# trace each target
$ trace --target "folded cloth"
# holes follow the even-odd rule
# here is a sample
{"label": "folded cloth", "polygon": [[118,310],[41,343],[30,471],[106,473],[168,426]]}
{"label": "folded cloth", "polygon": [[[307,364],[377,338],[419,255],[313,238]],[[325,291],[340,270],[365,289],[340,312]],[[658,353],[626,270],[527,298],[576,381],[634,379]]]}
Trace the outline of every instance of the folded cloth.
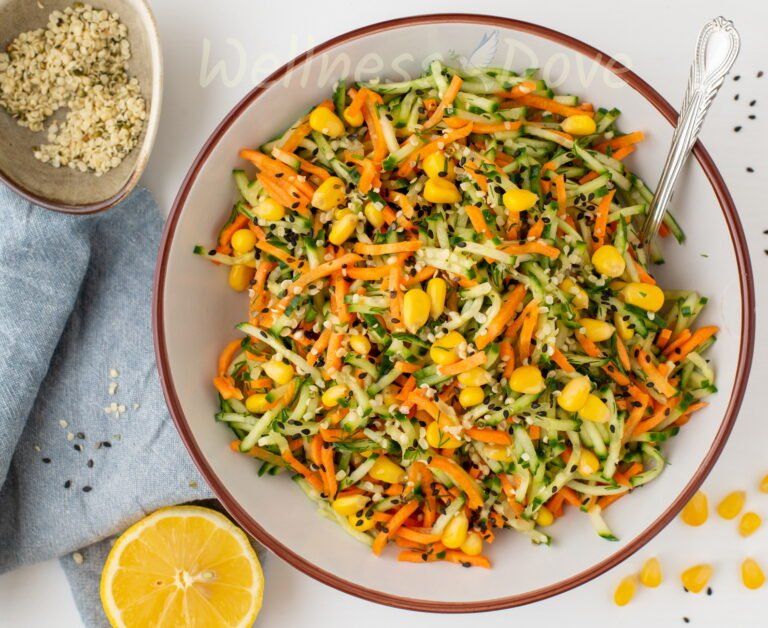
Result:
{"label": "folded cloth", "polygon": [[0,185],[0,439],[0,573],[28,563],[65,556],[64,565],[86,625],[106,624],[96,592],[101,565],[107,549],[105,543],[83,549],[112,536],[156,508],[212,496],[184,449],[166,409],[155,366],[150,319],[153,269],[163,219],[147,190],[136,190],[129,198],[107,212],[89,216],[72,216],[48,211],[25,201]]}

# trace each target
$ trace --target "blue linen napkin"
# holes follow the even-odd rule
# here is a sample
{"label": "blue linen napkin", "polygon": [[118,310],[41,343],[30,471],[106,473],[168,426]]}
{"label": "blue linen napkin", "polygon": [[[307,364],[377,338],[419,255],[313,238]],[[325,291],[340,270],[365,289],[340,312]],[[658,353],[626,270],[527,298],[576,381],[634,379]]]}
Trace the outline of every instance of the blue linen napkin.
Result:
{"label": "blue linen napkin", "polygon": [[51,212],[25,201],[0,184],[0,456],[0,571],[60,556],[84,622],[90,626],[107,624],[98,598],[98,579],[111,537],[158,507],[211,497],[211,493],[188,456],[169,417],[160,388],[153,354],[150,316],[153,270],[163,220],[149,192],[139,189],[112,210],[91,216],[72,216]]}

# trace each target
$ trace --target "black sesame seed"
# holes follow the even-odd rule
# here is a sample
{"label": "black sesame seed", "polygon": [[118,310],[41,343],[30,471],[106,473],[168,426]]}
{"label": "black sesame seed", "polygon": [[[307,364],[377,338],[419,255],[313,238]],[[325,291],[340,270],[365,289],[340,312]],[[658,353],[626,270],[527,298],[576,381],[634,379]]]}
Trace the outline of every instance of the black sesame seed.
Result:
{"label": "black sesame seed", "polygon": [[756,115],[754,114],[750,114],[747,119],[754,120],[756,119]]}
{"label": "black sesame seed", "polygon": [[713,591],[711,587],[708,587],[706,593],[709,597],[710,596],[713,594]]}
{"label": "black sesame seed", "polygon": [[737,81],[741,79],[740,75],[735,75],[733,78],[734,81]]}
{"label": "black sesame seed", "polygon": [[762,71],[758,71],[757,76],[757,78],[761,78],[763,76],[764,72],[761,70]]}
{"label": "black sesame seed", "polygon": [[754,168],[750,167],[747,167],[746,170],[749,173],[754,173]]}
{"label": "black sesame seed", "polygon": [[752,100],[751,102],[750,100],[749,106],[751,107],[755,106],[757,101],[756,100]]}
{"label": "black sesame seed", "polygon": [[92,468],[94,465],[94,461],[91,459],[90,458],[87,462],[87,466],[88,468]]}
{"label": "black sesame seed", "polygon": [[87,485],[82,487],[82,491],[88,493],[86,492],[90,492],[92,489],[92,487]]}
{"label": "black sesame seed", "polygon": [[103,447],[111,448],[112,446],[111,442],[107,441],[104,441],[101,443]]}
{"label": "black sesame seed", "polygon": [[76,444],[73,445],[74,450],[80,452],[82,451],[82,447],[81,445],[76,443]]}
{"label": "black sesame seed", "polygon": [[690,623],[690,619],[687,617],[683,617],[683,620],[685,624]]}
{"label": "black sesame seed", "polygon": [[42,462],[46,464],[50,464],[51,463],[51,459],[47,457],[43,457],[45,458],[42,458]]}
{"label": "black sesame seed", "polygon": [[72,483],[72,481],[70,480],[66,480],[63,485],[65,489],[69,489],[71,487]]}
{"label": "black sesame seed", "polygon": [[734,132],[738,132],[740,131],[742,127],[739,125],[738,125],[733,128]]}

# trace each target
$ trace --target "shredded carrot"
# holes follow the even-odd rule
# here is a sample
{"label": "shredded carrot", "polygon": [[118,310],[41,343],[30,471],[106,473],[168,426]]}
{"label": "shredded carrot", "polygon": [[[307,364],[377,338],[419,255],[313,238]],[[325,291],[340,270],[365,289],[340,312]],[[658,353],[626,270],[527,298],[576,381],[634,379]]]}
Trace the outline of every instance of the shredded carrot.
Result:
{"label": "shredded carrot", "polygon": [[541,241],[533,241],[522,244],[512,244],[501,247],[501,250],[512,255],[536,254],[545,256],[551,259],[557,259],[560,254],[560,250],[555,247],[548,245]]}
{"label": "shredded carrot", "polygon": [[520,105],[551,112],[564,117],[568,117],[574,115],[586,115],[593,117],[594,113],[575,107],[567,106],[552,99],[530,93],[526,94],[516,94],[514,92],[502,95],[508,96],[514,100]]}
{"label": "shredded carrot", "polygon": [[719,328],[715,326],[707,326],[696,330],[686,342],[670,351],[669,354],[672,361],[677,363],[681,361],[692,351],[719,331]]}
{"label": "shredded carrot", "polygon": [[569,362],[566,357],[559,349],[555,349],[551,356],[553,361],[563,370],[567,372],[575,372],[575,368]]}
{"label": "shredded carrot", "polygon": [[595,145],[593,148],[600,152],[606,152],[609,147],[614,150],[623,148],[641,142],[645,137],[644,133],[640,131],[630,133],[620,136]]}
{"label": "shredded carrot", "polygon": [[487,357],[484,351],[479,351],[464,359],[448,365],[442,365],[438,367],[438,372],[444,376],[454,376],[467,371],[478,366],[481,366],[486,363]]}
{"label": "shredded carrot", "polygon": [[244,214],[238,214],[232,221],[232,222],[223,228],[219,236],[218,247],[219,252],[224,253],[228,253],[232,250],[229,245],[233,234],[237,231],[243,228],[248,224],[249,220]]}
{"label": "shredded carrot", "polygon": [[610,207],[616,190],[611,190],[609,193],[602,197],[597,207],[597,214],[593,231],[593,248],[598,248],[603,245],[606,233],[608,218]]}
{"label": "shredded carrot", "polygon": [[474,205],[466,205],[464,208],[475,231],[482,234],[489,239],[493,238],[493,235],[488,226],[483,215],[482,210]]}
{"label": "shredded carrot", "polygon": [[233,378],[226,376],[218,376],[213,379],[213,384],[223,399],[233,399],[242,400],[244,396],[242,392],[236,387]]}
{"label": "shredded carrot", "polygon": [[512,291],[502,305],[498,313],[489,324],[484,333],[475,339],[475,343],[478,348],[482,350],[497,338],[504,330],[507,325],[513,318],[518,307],[522,302],[526,292],[524,284],[518,284]]}
{"label": "shredded carrot", "polygon": [[311,471],[303,464],[294,457],[289,448],[281,452],[282,457],[291,467],[295,471],[301,475],[318,491],[322,492],[324,489],[323,483],[317,473]]}
{"label": "shredded carrot", "polygon": [[369,244],[361,242],[356,242],[352,250],[361,255],[375,256],[382,255],[389,255],[404,252],[415,252],[421,248],[421,242],[417,240],[380,244]]}
{"label": "shredded carrot", "polygon": [[220,354],[217,363],[217,376],[224,376],[230,365],[235,355],[242,345],[242,339],[236,339],[227,344]]}
{"label": "shredded carrot", "polygon": [[428,129],[434,126],[442,120],[446,108],[450,107],[460,90],[463,80],[458,75],[454,75],[440,102],[428,120],[423,124],[423,129]]}
{"label": "shredded carrot", "polygon": [[449,475],[454,483],[467,495],[468,503],[471,508],[480,508],[483,503],[482,495],[474,482],[470,477],[465,470],[460,467],[457,463],[447,458],[439,456],[433,456],[429,464]]}

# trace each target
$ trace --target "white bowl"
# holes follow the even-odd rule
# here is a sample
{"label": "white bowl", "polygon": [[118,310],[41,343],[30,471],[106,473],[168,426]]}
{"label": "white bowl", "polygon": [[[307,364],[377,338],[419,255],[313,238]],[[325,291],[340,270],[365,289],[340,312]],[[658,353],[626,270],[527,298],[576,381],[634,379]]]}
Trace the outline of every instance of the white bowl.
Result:
{"label": "white bowl", "polygon": [[499,44],[493,64],[520,70],[537,65],[557,89],[581,95],[598,106],[619,107],[623,130],[643,129],[649,137],[630,159],[630,167],[652,184],[659,175],[671,134],[675,112],[651,87],[607,55],[565,35],[531,24],[493,17],[437,14],[378,24],[337,37],[281,68],[237,105],[218,126],[191,167],[172,209],[159,257],[154,300],[155,339],[159,369],[170,409],[184,442],[219,499],[244,528],[274,552],[304,572],[338,589],[381,603],[422,611],[465,612],[498,609],[543,599],[588,581],[633,554],[674,517],[709,472],[729,435],[742,399],[751,362],[754,331],[754,297],[747,246],[732,200],[714,164],[700,144],[676,196],[676,213],[688,235],[688,245],[666,245],[667,264],[657,270],[664,286],[697,290],[711,299],[702,320],[721,327],[718,341],[708,353],[717,369],[719,393],[664,450],[672,462],[657,481],[612,506],[606,517],[621,540],[611,543],[595,535],[586,517],[572,511],[551,529],[555,541],[551,547],[534,546],[514,532],[500,533],[490,549],[493,570],[459,569],[450,564],[412,565],[397,562],[392,549],[379,559],[334,524],[318,516],[312,503],[286,477],[258,478],[253,460],[229,451],[230,431],[212,420],[218,405],[210,384],[218,351],[237,334],[232,327],[246,316],[246,298],[229,290],[222,270],[191,255],[194,243],[213,242],[225,212],[235,197],[230,171],[243,165],[237,154],[242,147],[256,146],[275,135],[315,103],[329,96],[333,83],[343,74],[356,79],[420,73],[420,63],[437,52],[447,56],[451,51],[476,61],[483,54],[471,55],[483,36],[498,30]]}

